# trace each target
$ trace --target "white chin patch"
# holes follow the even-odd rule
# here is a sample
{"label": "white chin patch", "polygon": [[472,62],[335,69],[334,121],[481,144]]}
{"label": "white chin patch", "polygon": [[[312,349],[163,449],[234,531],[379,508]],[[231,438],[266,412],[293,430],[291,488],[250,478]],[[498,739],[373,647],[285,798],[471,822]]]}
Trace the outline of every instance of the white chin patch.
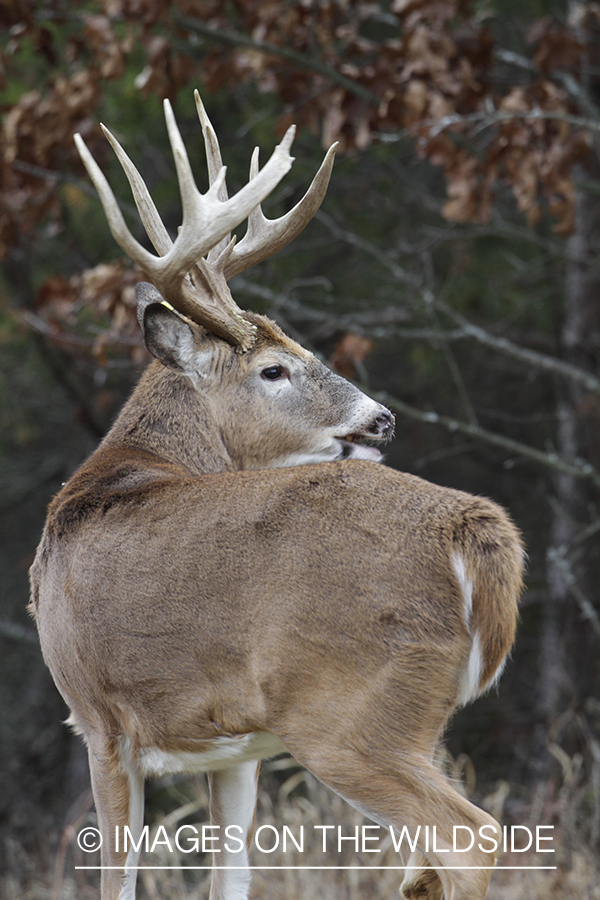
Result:
{"label": "white chin patch", "polygon": [[375,447],[361,444],[351,441],[336,438],[327,447],[310,452],[291,454],[285,457],[280,457],[269,464],[268,468],[280,468],[336,461],[344,459],[359,459],[379,462],[383,459],[381,452]]}
{"label": "white chin patch", "polygon": [[367,445],[363,445],[353,441],[342,440],[338,439],[340,446],[340,451],[338,459],[359,459],[380,462],[382,458],[381,452],[375,447]]}

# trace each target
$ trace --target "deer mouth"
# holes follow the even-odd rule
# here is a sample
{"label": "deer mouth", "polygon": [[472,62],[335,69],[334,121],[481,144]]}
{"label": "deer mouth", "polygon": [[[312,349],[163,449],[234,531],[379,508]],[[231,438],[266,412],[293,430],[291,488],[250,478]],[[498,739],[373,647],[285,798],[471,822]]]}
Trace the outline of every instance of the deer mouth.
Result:
{"label": "deer mouth", "polygon": [[380,462],[383,458],[380,450],[374,444],[388,441],[393,437],[395,420],[391,412],[383,406],[379,406],[375,417],[369,425],[363,431],[355,431],[335,437],[340,447],[339,459],[362,459]]}
{"label": "deer mouth", "polygon": [[336,439],[340,445],[340,450],[339,459],[365,459],[379,462],[382,458],[382,453],[378,448],[369,443],[369,439],[362,435],[358,434],[350,434]]}

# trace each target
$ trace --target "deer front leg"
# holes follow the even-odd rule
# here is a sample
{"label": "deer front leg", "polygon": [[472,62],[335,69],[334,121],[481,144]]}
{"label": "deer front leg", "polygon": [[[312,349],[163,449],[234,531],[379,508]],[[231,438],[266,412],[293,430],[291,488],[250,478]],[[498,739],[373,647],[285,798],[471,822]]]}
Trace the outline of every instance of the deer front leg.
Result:
{"label": "deer front leg", "polygon": [[256,804],[259,761],[252,760],[208,773],[211,823],[220,827],[220,852],[213,855],[213,868],[209,900],[247,900],[250,886],[251,874],[249,869],[248,850],[254,822]]}
{"label": "deer front leg", "polygon": [[[144,778],[135,765],[126,742],[94,736],[88,737],[88,752],[92,787],[98,819],[98,826],[102,836],[101,859],[102,866],[101,883],[101,900],[135,900],[137,871],[141,846],[144,812]],[[125,825],[129,828],[129,848],[125,850]]]}

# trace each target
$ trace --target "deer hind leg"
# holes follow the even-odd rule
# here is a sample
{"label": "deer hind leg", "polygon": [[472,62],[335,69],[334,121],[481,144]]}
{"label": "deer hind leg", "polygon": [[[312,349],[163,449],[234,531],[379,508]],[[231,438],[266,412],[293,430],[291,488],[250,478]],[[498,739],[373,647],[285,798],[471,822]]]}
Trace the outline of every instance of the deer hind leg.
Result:
{"label": "deer hind leg", "polygon": [[407,868],[400,889],[401,896],[408,900],[442,900],[444,892],[443,885],[436,871],[431,870],[429,861],[418,849],[408,857]]}
{"label": "deer hind leg", "polygon": [[[308,764],[310,769],[330,787],[381,825],[393,827],[399,835],[405,825],[413,840],[419,828],[418,854],[412,856],[409,865],[418,868],[408,872],[402,887],[404,896],[410,900],[439,900],[443,891],[444,900],[484,900],[497,856],[492,851],[494,837],[499,842],[500,828],[494,819],[458,794],[434,766],[422,757],[403,755],[397,766],[397,774],[393,774],[390,760],[367,759],[361,754],[343,757],[332,749],[329,758],[320,754],[318,765]],[[474,838],[472,847],[468,850],[464,830],[457,829],[456,849],[454,845],[454,825],[470,828]],[[423,863],[436,869],[423,870]],[[426,827],[430,840],[425,844]],[[332,767],[331,760],[336,760],[336,768]],[[436,830],[433,842],[433,825]]]}
{"label": "deer hind leg", "polygon": [[[128,746],[123,742],[92,737],[88,741],[88,750],[92,787],[98,819],[98,826],[102,837],[101,860],[102,867],[101,882],[101,900],[135,900],[137,871],[142,840],[144,809],[144,778],[135,765]],[[125,826],[128,826],[131,841],[126,852],[124,848]]]}
{"label": "deer hind leg", "polygon": [[[255,816],[259,762],[253,760],[209,772],[210,804],[211,824],[220,826],[221,852],[213,856],[213,868],[209,900],[247,900],[250,886],[251,874],[249,868],[248,852]],[[229,826],[237,826],[230,829],[229,835],[224,831]]]}

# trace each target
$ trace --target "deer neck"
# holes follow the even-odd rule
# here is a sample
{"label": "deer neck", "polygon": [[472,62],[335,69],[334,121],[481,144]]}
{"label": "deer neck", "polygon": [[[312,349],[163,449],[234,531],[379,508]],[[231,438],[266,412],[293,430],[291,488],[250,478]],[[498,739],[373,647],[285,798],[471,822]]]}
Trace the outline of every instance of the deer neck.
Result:
{"label": "deer neck", "polygon": [[193,387],[186,377],[170,371],[155,360],[146,370],[119,416],[99,448],[131,447],[149,452],[171,463],[181,466],[196,475],[232,470],[236,468],[223,441],[211,404]]}

